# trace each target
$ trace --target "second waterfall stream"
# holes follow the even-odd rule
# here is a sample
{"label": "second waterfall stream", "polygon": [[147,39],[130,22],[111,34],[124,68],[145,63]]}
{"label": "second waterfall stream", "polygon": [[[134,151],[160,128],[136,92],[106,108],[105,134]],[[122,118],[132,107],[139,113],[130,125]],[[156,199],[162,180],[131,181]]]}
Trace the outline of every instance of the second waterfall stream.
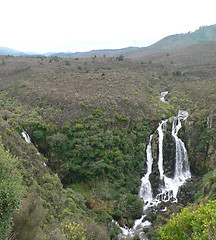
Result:
{"label": "second waterfall stream", "polygon": [[[150,137],[148,145],[146,151],[146,171],[145,175],[141,179],[142,182],[139,193],[139,197],[143,199],[144,205],[143,210],[143,214],[141,218],[136,220],[134,226],[130,229],[125,228],[121,228],[123,233],[121,234],[120,239],[132,239],[134,235],[139,235],[140,239],[147,239],[143,230],[145,228],[151,225],[151,223],[145,219],[150,209],[156,206],[162,202],[178,202],[177,195],[180,186],[184,184],[191,176],[189,165],[187,151],[184,142],[179,138],[178,133],[182,126],[182,121],[186,120],[188,116],[188,111],[179,111],[177,116],[172,119],[172,130],[170,131],[171,137],[174,143],[175,147],[174,162],[171,176],[167,176],[165,173],[164,164],[164,148],[163,144],[165,131],[168,135],[167,128],[167,122],[170,122],[171,119],[167,119],[162,121],[159,125],[156,131]],[[154,161],[153,157],[152,144],[152,140],[156,134],[158,137],[158,153],[157,162],[158,176],[153,178],[155,183],[152,183],[151,176],[153,169]]]}

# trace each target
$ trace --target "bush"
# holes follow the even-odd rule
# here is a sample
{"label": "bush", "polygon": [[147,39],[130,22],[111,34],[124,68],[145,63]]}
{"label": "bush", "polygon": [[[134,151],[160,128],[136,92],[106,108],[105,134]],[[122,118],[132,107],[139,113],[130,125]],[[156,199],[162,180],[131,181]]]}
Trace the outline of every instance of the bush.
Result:
{"label": "bush", "polygon": [[33,138],[37,141],[41,140],[42,139],[44,134],[43,133],[42,131],[34,131],[33,134]]}
{"label": "bush", "polygon": [[157,239],[162,240],[167,239],[165,240],[195,239],[201,239],[205,240],[210,239],[216,239],[216,201],[210,201],[205,205],[201,205],[198,209],[194,210],[191,208],[184,208],[180,214],[178,214],[168,221],[168,223],[166,226],[159,228],[160,237]]}
{"label": "bush", "polygon": [[65,62],[65,65],[70,66],[71,65],[69,61],[67,59]]}
{"label": "bush", "polygon": [[117,58],[119,61],[123,61],[124,60],[124,56],[122,54],[118,57]]}
{"label": "bush", "polygon": [[181,76],[182,74],[180,70],[175,71],[173,72],[173,76]]}
{"label": "bush", "polygon": [[67,239],[80,240],[84,240],[88,239],[86,237],[86,231],[83,225],[84,224],[81,224],[73,222],[72,223],[68,221],[64,224],[62,224],[62,228],[65,235],[66,235]]}
{"label": "bush", "polygon": [[37,236],[39,232],[40,228],[41,225],[45,217],[46,213],[42,205],[39,201],[36,196],[30,196],[30,197],[26,199],[23,203],[22,207],[18,213],[17,213],[13,216],[14,218],[13,235],[17,235],[18,239],[27,240],[32,239],[30,240],[38,239]]}
{"label": "bush", "polygon": [[113,218],[116,220],[120,219],[123,215],[122,211],[118,209],[113,213]]}
{"label": "bush", "polygon": [[6,152],[1,144],[0,146],[0,240],[4,240],[7,239],[8,235],[10,232],[12,224],[12,214],[18,210],[20,206],[21,202],[22,187],[21,186],[21,177],[18,173],[16,166],[17,159],[12,157],[7,150]]}

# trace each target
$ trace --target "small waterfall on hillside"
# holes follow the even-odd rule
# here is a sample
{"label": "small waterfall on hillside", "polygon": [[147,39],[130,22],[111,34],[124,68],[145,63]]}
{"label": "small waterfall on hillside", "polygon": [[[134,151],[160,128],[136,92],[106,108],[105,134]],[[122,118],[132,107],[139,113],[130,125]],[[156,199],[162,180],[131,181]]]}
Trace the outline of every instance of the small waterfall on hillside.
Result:
{"label": "small waterfall on hillside", "polygon": [[[23,138],[24,138],[27,143],[32,143],[31,140],[31,139],[27,132],[23,130],[23,132],[21,134]],[[44,166],[48,166],[47,165],[43,160],[42,163]],[[38,152],[37,151],[37,155],[40,155],[42,153]]]}
{"label": "small waterfall on hillside", "polygon": [[162,92],[161,95],[160,99],[161,101],[166,103],[165,98],[165,97],[168,93],[168,91],[164,91],[166,92]]}
{"label": "small waterfall on hillside", "polygon": [[[146,160],[147,168],[146,174],[142,178],[142,183],[140,188],[139,197],[144,200],[143,215],[141,218],[136,220],[133,229],[121,228],[123,232],[119,239],[130,239],[134,236],[138,234],[140,237],[140,239],[146,239],[144,231],[143,233],[143,228],[147,227],[152,224],[144,218],[148,215],[149,209],[157,205],[162,202],[178,202],[177,195],[179,187],[185,183],[187,179],[191,177],[190,169],[189,167],[187,151],[184,143],[178,136],[179,131],[182,126],[182,121],[186,120],[188,116],[188,111],[179,111],[178,116],[174,117],[172,125],[171,135],[175,143],[175,159],[172,161],[175,161],[175,166],[174,173],[173,177],[166,176],[164,166],[164,148],[163,150],[164,133],[168,134],[167,129],[167,122],[171,119],[164,120],[160,123],[155,133],[151,134],[149,141],[146,151],[147,161]],[[158,185],[157,193],[153,193],[152,185],[150,175],[152,174],[153,162],[154,162],[152,150],[152,142],[153,138],[156,133],[158,133],[158,154],[157,165],[159,174],[157,187]]]}
{"label": "small waterfall on hillside", "polygon": [[207,127],[210,128],[212,127],[212,117],[207,117]]}
{"label": "small waterfall on hillside", "polygon": [[24,138],[27,143],[31,143],[31,139],[27,132],[25,131],[24,131],[21,133],[23,138]]}

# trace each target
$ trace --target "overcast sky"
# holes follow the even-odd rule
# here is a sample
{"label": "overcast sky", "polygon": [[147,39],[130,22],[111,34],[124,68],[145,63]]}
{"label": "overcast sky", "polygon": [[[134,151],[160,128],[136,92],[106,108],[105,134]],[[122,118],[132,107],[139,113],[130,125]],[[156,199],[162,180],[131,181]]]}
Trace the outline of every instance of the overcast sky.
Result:
{"label": "overcast sky", "polygon": [[216,24],[216,0],[122,0],[21,0],[0,0],[0,46],[12,48],[21,51],[43,53],[53,51],[55,52],[66,51],[74,52],[79,51],[86,51],[94,49],[117,48],[121,48],[131,46],[136,46],[141,47],[150,45],[166,36],[178,33],[184,33],[198,29],[200,26]]}

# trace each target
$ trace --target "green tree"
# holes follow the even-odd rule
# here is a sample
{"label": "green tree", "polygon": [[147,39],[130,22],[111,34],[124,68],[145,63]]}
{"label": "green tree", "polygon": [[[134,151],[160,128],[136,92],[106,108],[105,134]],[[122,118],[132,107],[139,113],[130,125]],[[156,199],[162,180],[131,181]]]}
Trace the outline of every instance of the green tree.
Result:
{"label": "green tree", "polygon": [[119,61],[123,61],[124,60],[124,56],[122,54],[118,57],[117,58]]}
{"label": "green tree", "polygon": [[21,185],[21,177],[16,167],[16,165],[17,159],[12,157],[9,152],[4,150],[3,145],[0,145],[0,240],[6,240],[11,230],[12,224],[13,223],[12,218],[12,214],[19,210],[21,203],[22,186]]}
{"label": "green tree", "polygon": [[40,239],[38,235],[40,231],[40,226],[41,226],[43,222],[47,212],[43,207],[39,199],[36,195],[32,194],[27,198],[23,201],[22,206],[18,212],[14,214],[13,215],[13,222],[14,222],[12,231],[11,236],[16,236],[16,239],[29,240],[29,239],[34,240]]}

